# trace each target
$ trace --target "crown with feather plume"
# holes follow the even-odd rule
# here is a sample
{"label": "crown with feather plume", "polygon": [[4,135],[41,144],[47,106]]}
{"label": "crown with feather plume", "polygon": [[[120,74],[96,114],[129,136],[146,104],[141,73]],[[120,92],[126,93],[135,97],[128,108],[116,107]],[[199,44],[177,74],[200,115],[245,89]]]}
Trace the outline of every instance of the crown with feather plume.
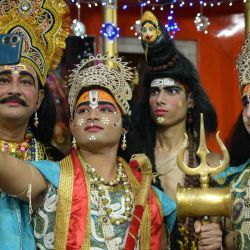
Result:
{"label": "crown with feather plume", "polygon": [[69,33],[70,27],[70,18],[68,5],[62,0],[2,0],[0,3],[0,33],[5,34],[17,34],[22,38],[23,42],[20,63],[26,63],[33,67],[36,72],[41,83],[44,87],[49,69],[55,69],[57,65],[60,62],[63,51],[66,45],[65,40]]}

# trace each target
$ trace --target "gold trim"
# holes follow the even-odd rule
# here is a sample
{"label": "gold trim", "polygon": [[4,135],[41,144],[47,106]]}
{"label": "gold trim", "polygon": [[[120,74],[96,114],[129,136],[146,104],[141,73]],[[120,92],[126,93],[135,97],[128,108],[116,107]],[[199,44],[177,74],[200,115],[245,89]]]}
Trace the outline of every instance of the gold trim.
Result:
{"label": "gold trim", "polygon": [[72,200],[73,189],[74,177],[73,164],[72,160],[71,155],[69,155],[61,161],[60,162],[60,175],[58,191],[58,198],[56,215],[55,228],[55,240],[54,244],[55,250],[61,250],[66,249],[66,245],[68,237],[68,233],[70,217],[71,212]]}
{"label": "gold trim", "polygon": [[[88,214],[86,220],[86,226],[84,238],[84,241],[82,245],[81,250],[83,250],[90,249],[90,245],[91,229],[91,212],[88,212]],[[84,177],[85,177],[87,193],[88,197],[88,211],[91,211],[90,191],[90,183],[87,172],[87,168],[85,160],[83,158],[79,152],[78,153],[77,155],[80,161],[83,171]]]}
{"label": "gold trim", "polygon": [[132,191],[134,195],[134,200],[136,200],[138,192],[139,192],[140,186],[140,185],[132,171],[128,164],[123,158],[119,157],[118,158],[118,162],[119,160],[122,164],[127,175],[130,182],[130,185],[132,189]]}
{"label": "gold trim", "polygon": [[70,32],[70,26],[71,24],[69,7],[64,0],[54,0],[30,1],[30,9],[24,10],[21,8],[22,0],[16,1],[0,1],[0,33],[4,34],[13,33],[19,34],[23,39],[22,53],[21,54],[20,62],[28,64],[34,68],[43,87],[45,83],[49,69],[55,69],[57,65],[61,60],[63,50],[66,47],[65,40],[68,36]]}
{"label": "gold trim", "polygon": [[148,204],[146,204],[140,228],[140,249],[146,250],[150,250],[151,236],[151,214],[150,209]]}
{"label": "gold trim", "polygon": [[157,205],[160,212],[161,217],[163,218],[163,210],[162,203],[157,193],[153,190],[154,196],[155,196]]}
{"label": "gold trim", "polygon": [[[151,216],[150,209],[148,203],[146,203],[143,216],[141,221],[140,230],[140,240],[139,238],[140,244],[140,249],[146,250],[150,250],[151,228]],[[128,164],[127,164],[125,160],[120,157],[118,157],[118,160],[121,161],[124,167],[124,169],[129,179],[130,184],[134,195],[135,197],[135,203],[136,205],[136,200],[141,186],[140,185],[132,171]]]}

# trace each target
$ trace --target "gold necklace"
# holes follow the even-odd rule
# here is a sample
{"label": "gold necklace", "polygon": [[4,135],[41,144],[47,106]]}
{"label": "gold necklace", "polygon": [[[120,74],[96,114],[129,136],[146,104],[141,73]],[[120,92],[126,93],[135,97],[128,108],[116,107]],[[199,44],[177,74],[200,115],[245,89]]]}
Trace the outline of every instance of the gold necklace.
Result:
{"label": "gold necklace", "polygon": [[[105,212],[111,223],[111,224],[115,224],[117,225],[122,224],[126,222],[128,218],[132,217],[132,213],[134,205],[133,196],[133,195],[129,182],[128,178],[123,168],[122,162],[118,162],[118,166],[117,175],[116,179],[113,181],[109,181],[105,180],[99,176],[97,174],[94,168],[88,164],[87,165],[87,171],[89,175],[90,179],[90,183],[91,187],[94,192],[97,192],[98,197],[97,198],[98,204],[102,207]],[[121,185],[125,191],[124,198],[125,205],[125,210],[124,214],[120,217],[119,218],[111,216],[112,212],[112,208],[111,208],[109,203],[109,199],[106,197],[105,186],[110,186],[119,185],[117,184],[121,184]]]}
{"label": "gold necklace", "polygon": [[123,171],[123,167],[121,163],[118,163],[117,175],[115,179],[116,180],[110,181],[106,180],[103,178],[98,176],[95,170],[91,165],[87,164],[87,166],[89,170],[90,174],[94,179],[99,181],[103,184],[109,186],[114,186],[119,184],[122,178],[124,172]]}

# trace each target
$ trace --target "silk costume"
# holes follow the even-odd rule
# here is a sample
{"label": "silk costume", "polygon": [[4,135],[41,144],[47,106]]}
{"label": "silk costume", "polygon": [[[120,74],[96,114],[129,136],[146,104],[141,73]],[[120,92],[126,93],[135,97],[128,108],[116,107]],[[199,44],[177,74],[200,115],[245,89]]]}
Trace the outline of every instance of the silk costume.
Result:
{"label": "silk costume", "polygon": [[[72,155],[67,157],[59,163],[53,163],[48,161],[32,162],[33,165],[37,167],[50,183],[50,187],[42,207],[37,212],[34,219],[34,231],[38,249],[53,249],[54,245],[54,233],[55,235],[55,249],[108,249],[103,242],[101,235],[101,230],[98,230],[98,212],[92,201],[90,201],[90,193],[89,179],[86,174],[86,170],[76,155],[73,151]],[[160,249],[161,231],[164,216],[167,221],[169,231],[172,231],[173,225],[175,221],[175,203],[163,193],[156,188],[152,188],[147,208],[146,207],[140,230],[140,239],[136,249]],[[134,195],[139,189],[139,184],[135,176],[124,160],[122,160],[125,171],[129,178]],[[122,226],[124,230],[117,231],[120,227],[113,226],[120,241],[120,246],[124,246],[127,231],[130,223],[129,221]],[[119,187],[120,190],[114,192],[118,197],[122,197],[122,187]],[[111,200],[112,205],[117,206],[116,201],[114,196]],[[149,226],[153,221],[154,227]],[[55,222],[55,229],[51,227]],[[137,248],[139,243],[141,248]],[[91,214],[88,212],[91,208]],[[62,162],[66,163],[65,166]]]}

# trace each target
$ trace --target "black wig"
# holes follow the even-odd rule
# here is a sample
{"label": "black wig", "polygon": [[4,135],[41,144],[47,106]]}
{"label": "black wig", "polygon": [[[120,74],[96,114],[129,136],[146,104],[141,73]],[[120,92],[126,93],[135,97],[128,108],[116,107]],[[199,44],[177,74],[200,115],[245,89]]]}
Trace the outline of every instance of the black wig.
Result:
{"label": "black wig", "polygon": [[[148,67],[144,74],[144,88],[141,100],[139,102],[135,107],[132,113],[132,125],[130,133],[128,135],[128,151],[126,156],[127,160],[132,154],[142,152],[148,155],[153,165],[153,171],[155,171],[155,159],[154,155],[156,123],[152,120],[149,103],[150,91],[150,85],[153,80],[157,78],[171,78],[185,85],[193,97],[194,107],[190,110],[192,118],[191,126],[187,121],[186,129],[193,138],[193,140],[198,140],[198,138],[200,127],[200,113],[203,113],[204,119],[205,130],[207,134],[214,132],[217,127],[217,117],[216,112],[200,82],[198,73],[194,65],[181,52],[177,50],[173,42],[170,38],[166,30],[165,30],[160,38],[158,38],[154,44],[148,45],[147,57]],[[144,49],[145,47],[144,41],[142,42]]]}
{"label": "black wig", "polygon": [[242,113],[241,113],[237,121],[234,126],[234,127],[229,144],[230,164],[230,165],[235,166],[245,163],[249,158],[250,156],[250,135],[246,129],[242,118]]}
{"label": "black wig", "polygon": [[41,142],[41,143],[48,144],[50,143],[53,137],[55,124],[56,122],[56,109],[54,100],[52,95],[48,87],[45,85],[43,89],[44,91],[44,97],[42,102],[38,111],[37,111],[39,123],[38,127],[35,127],[33,123],[34,123],[34,113],[32,116],[29,121],[29,125],[33,133],[35,138]]}

